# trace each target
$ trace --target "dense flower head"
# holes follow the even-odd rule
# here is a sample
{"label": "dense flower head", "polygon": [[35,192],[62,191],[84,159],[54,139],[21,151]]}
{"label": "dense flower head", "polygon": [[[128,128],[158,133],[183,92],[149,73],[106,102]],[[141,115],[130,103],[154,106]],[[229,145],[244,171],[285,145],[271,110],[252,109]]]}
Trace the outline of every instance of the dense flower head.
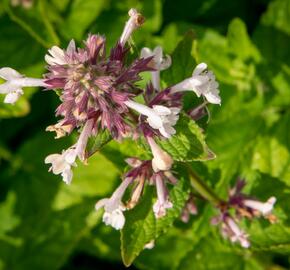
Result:
{"label": "dense flower head", "polygon": [[61,89],[61,99],[62,103],[57,109],[57,115],[63,117],[61,126],[71,126],[72,129],[82,125],[89,119],[94,119],[98,128],[107,128],[111,133],[113,137],[118,139],[130,132],[131,127],[126,116],[128,109],[124,102],[130,98],[134,98],[138,94],[140,90],[135,84],[140,78],[139,73],[143,71],[153,70],[147,65],[152,58],[142,59],[137,59],[127,66],[124,58],[129,51],[118,42],[107,58],[105,50],[105,37],[98,35],[90,35],[84,43],[85,48],[76,48],[75,42],[71,41],[67,49],[63,50],[57,47],[52,48],[46,57],[49,72],[46,76],[47,89]]}

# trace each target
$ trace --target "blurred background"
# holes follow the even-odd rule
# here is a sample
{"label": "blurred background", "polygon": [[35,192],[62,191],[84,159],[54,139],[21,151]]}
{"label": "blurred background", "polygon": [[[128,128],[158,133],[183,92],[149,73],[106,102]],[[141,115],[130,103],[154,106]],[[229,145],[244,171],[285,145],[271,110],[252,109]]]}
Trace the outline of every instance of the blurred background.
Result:
{"label": "blurred background", "polygon": [[[143,252],[130,269],[248,269],[290,269],[289,257],[290,253],[289,193],[290,175],[290,46],[290,0],[148,0],[144,1],[130,0],[0,0],[0,67],[9,66],[30,77],[40,77],[45,71],[44,56],[48,48],[56,44],[65,48],[72,37],[80,46],[88,33],[98,33],[106,35],[108,49],[118,40],[131,7],[137,8],[147,18],[144,26],[134,34],[134,48],[162,46],[166,54],[171,54],[186,32],[192,29],[197,40],[197,53],[199,62],[205,61],[216,74],[221,86],[222,106],[211,107],[211,120],[207,128],[207,140],[211,148],[218,156],[216,160],[207,164],[195,163],[196,170],[220,193],[224,195],[238,174],[248,179],[248,190],[263,200],[273,194],[278,197],[277,214],[282,223],[270,227],[265,223],[244,224],[252,234],[253,249],[244,251],[223,240],[217,229],[209,225],[211,211],[202,201],[199,206],[200,215],[192,218],[188,224],[183,224],[179,221],[156,241],[154,249]],[[52,134],[44,131],[47,126],[55,123],[54,111],[59,103],[58,96],[52,91],[44,92],[31,87],[14,106],[3,104],[3,95],[0,99],[0,270],[55,270],[123,269],[120,253],[120,234],[101,223],[101,216],[92,209],[97,200],[110,194],[118,184],[122,170],[111,159],[112,152],[104,150],[94,156],[87,166],[78,164],[72,185],[66,186],[60,178],[47,172],[48,168],[43,161],[48,154],[59,152],[72,143],[70,138],[55,140]]]}

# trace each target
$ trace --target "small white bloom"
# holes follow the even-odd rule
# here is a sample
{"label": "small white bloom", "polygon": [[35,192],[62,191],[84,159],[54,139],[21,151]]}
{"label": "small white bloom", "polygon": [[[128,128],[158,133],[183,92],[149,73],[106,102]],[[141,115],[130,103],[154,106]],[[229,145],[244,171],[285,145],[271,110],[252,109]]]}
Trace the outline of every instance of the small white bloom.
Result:
{"label": "small white bloom", "polygon": [[147,58],[153,56],[153,67],[159,71],[164,70],[170,67],[171,63],[171,58],[168,54],[164,59],[163,54],[163,50],[161,46],[156,46],[153,51],[150,49],[146,47],[142,48],[141,53],[141,57],[143,58]]}
{"label": "small white bloom", "polygon": [[153,108],[151,108],[142,104],[132,101],[126,101],[125,104],[132,109],[136,110],[138,112],[143,115],[147,116],[147,120],[149,125],[153,128],[159,130],[159,131],[164,137],[169,138],[176,133],[175,129],[173,127],[176,123],[179,117],[178,115],[180,111],[180,109],[176,107],[173,107],[169,108],[164,106],[158,105],[153,105]]}
{"label": "small white bloom", "polygon": [[72,170],[72,166],[76,166],[75,162],[77,155],[75,149],[71,148],[69,148],[69,149],[62,152],[62,154],[52,154],[46,157],[45,162],[46,164],[51,163],[51,168],[50,166],[49,171],[51,171],[56,175],[61,174],[63,180],[66,184],[70,184],[73,176]]}
{"label": "small white bloom", "polygon": [[[158,128],[160,132],[164,137],[169,138],[176,133],[176,131],[173,127],[177,122],[179,118],[179,115],[180,109],[176,107],[173,107],[169,108],[164,106],[158,105],[153,105],[153,109],[156,114],[160,117],[162,121],[162,125],[158,127]],[[155,124],[154,119],[155,121],[155,117],[153,118],[148,117],[148,123],[153,127]]]}
{"label": "small white bloom", "polygon": [[151,74],[152,78],[152,82],[154,89],[159,90],[160,90],[160,71],[163,70],[167,69],[171,64],[171,57],[167,55],[164,59],[163,54],[163,52],[162,47],[158,46],[152,51],[146,47],[141,50],[141,57],[143,58],[147,58],[153,56],[152,62],[151,65],[157,71],[152,71]]}
{"label": "small white bloom", "polygon": [[110,212],[105,212],[103,216],[103,221],[106,225],[110,225],[111,226],[117,230],[118,230],[122,229],[125,223],[125,218],[123,212],[126,209],[124,208],[118,208]]}
{"label": "small white bloom", "polygon": [[157,200],[153,206],[153,211],[154,213],[156,218],[161,218],[165,216],[166,214],[166,209],[169,209],[173,207],[173,205],[169,200],[168,193],[166,189],[164,181],[161,177],[162,176],[157,175],[156,180],[157,195],[158,199]]}
{"label": "small white bloom", "polygon": [[66,58],[65,60],[65,55],[64,50],[63,50],[57,46],[53,46],[52,48],[48,50],[48,54],[45,55],[45,61],[50,65],[66,65],[67,63]]}
{"label": "small white bloom", "polygon": [[173,207],[173,204],[167,199],[166,201],[162,202],[161,203],[158,199],[154,204],[153,207],[153,211],[156,218],[161,218],[165,216],[166,214],[166,209],[169,209]]}
{"label": "small white bloom", "polygon": [[136,9],[130,9],[128,13],[130,17],[128,21],[127,21],[122,34],[120,40],[121,45],[124,46],[132,34],[134,30],[135,30],[141,26],[144,22],[144,17],[139,13],[138,13]]}
{"label": "small white bloom", "polygon": [[207,71],[207,66],[205,63],[201,63],[195,68],[193,72],[192,77],[188,78],[181,82],[175,85],[171,88],[172,93],[180,92],[185,91],[194,91],[198,97],[203,96],[204,96],[209,103],[217,104],[221,104],[221,99],[219,95],[219,88],[218,90],[219,85],[215,78],[215,76],[212,71]]}
{"label": "small white bloom", "polygon": [[94,120],[90,119],[85,124],[76,144],[72,146],[68,149],[62,152],[62,154],[52,154],[46,157],[45,163],[51,163],[52,165],[49,170],[50,171],[57,175],[61,173],[63,180],[66,184],[70,184],[72,180],[73,175],[72,170],[72,166],[76,166],[75,160],[78,156],[81,161],[85,161],[85,152],[88,139],[91,134],[92,128],[93,128]]}
{"label": "small white bloom", "polygon": [[7,81],[2,84],[0,84],[0,94],[6,94],[6,96],[4,100],[4,103],[8,103],[13,104],[23,95],[23,92],[22,87],[36,87],[40,86],[45,87],[46,85],[43,79],[38,79],[25,77],[13,69],[8,67],[5,67],[0,69],[0,78],[1,78]]}
{"label": "small white bloom", "polygon": [[126,209],[121,201],[124,194],[127,188],[131,182],[133,180],[130,178],[126,178],[115,191],[110,198],[105,198],[97,202],[94,209],[98,210],[103,207],[105,211],[103,215],[103,222],[107,225],[109,225],[118,230],[122,229],[125,223],[125,217],[123,213]]}
{"label": "small white bloom", "polygon": [[250,243],[248,239],[248,236],[243,230],[242,231],[231,217],[227,217],[225,221],[225,223],[223,223],[223,233],[225,237],[229,237],[229,238],[233,243],[236,242],[240,242],[241,246],[245,248],[249,248],[250,247]]}
{"label": "small white bloom", "polygon": [[14,104],[24,93],[22,89],[16,89],[16,90],[9,93],[5,96],[4,103],[10,104]]}
{"label": "small white bloom", "polygon": [[276,201],[276,199],[275,197],[271,197],[266,201],[268,202],[263,203],[258,201],[252,200],[244,200],[244,205],[255,210],[259,212],[264,216],[266,216],[270,214],[273,209],[274,205]]}
{"label": "small white bloom", "polygon": [[153,138],[149,137],[148,136],[147,140],[149,144],[153,155],[152,164],[153,169],[155,172],[162,171],[167,171],[171,169],[173,163],[173,159],[172,158],[169,154],[160,148],[156,143]]}

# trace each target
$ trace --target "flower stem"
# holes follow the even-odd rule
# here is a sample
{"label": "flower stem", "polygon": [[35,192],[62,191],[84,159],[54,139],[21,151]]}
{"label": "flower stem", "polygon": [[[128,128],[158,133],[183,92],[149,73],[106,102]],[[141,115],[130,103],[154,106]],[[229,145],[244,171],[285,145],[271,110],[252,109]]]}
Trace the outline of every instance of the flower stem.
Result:
{"label": "flower stem", "polygon": [[17,24],[24,30],[33,38],[40,44],[45,48],[49,48],[50,47],[50,43],[49,45],[46,40],[45,40],[35,31],[34,31],[32,27],[19,17],[15,15],[13,11],[11,9],[8,4],[5,7],[5,9],[10,19]]}
{"label": "flower stem", "polygon": [[46,1],[44,0],[40,1],[39,2],[39,8],[43,22],[55,46],[60,44],[60,42],[59,38],[53,26],[49,20],[46,14]]}
{"label": "flower stem", "polygon": [[191,184],[196,191],[204,198],[209,201],[213,204],[215,205],[219,205],[223,203],[223,202],[213,190],[197,176],[193,170],[188,166],[188,169],[191,181]]}

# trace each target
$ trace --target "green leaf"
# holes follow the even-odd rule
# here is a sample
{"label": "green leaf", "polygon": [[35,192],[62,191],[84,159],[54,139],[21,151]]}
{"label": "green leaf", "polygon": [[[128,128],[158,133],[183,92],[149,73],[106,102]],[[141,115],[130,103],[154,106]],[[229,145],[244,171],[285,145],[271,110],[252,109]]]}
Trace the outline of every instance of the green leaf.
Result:
{"label": "green leaf", "polygon": [[277,252],[289,255],[290,253],[290,228],[282,224],[274,224],[266,228],[258,222],[254,222],[251,227],[252,236],[251,237],[251,241],[253,245],[253,249],[257,251],[268,251]]}
{"label": "green leaf", "polygon": [[[10,205],[5,203],[5,213],[0,210],[1,223],[5,230],[9,232],[9,241],[0,239],[0,257],[6,267],[10,269],[34,269],[55,270],[61,267],[81,239],[96,223],[94,205],[99,196],[104,196],[111,191],[116,183],[115,180],[118,176],[118,172],[114,166],[100,154],[89,160],[89,165],[79,165],[74,171],[75,177],[70,187],[63,183],[60,176],[56,176],[47,171],[48,167],[43,161],[46,155],[53,153],[60,152],[63,147],[59,141],[52,140],[48,134],[42,133],[25,143],[14,157],[13,167],[2,170],[0,174],[1,184],[9,184],[9,190],[15,194],[14,199],[8,194]],[[13,210],[16,215],[10,218],[8,214]],[[15,216],[19,221],[18,227],[16,225]],[[9,221],[11,229],[7,228]]]}
{"label": "green leaf", "polygon": [[166,151],[172,156],[174,160],[183,162],[196,161],[198,160],[201,161],[207,160],[215,158],[214,153],[210,150],[205,142],[205,136],[203,132],[199,126],[191,119],[185,115],[181,115],[179,120],[176,126],[176,134],[171,138],[167,140],[160,140],[158,141],[162,148]]}
{"label": "green leaf", "polygon": [[290,35],[290,23],[289,19],[290,13],[290,2],[287,0],[275,0],[270,3],[268,7],[267,11],[262,17],[262,23],[265,25],[269,26],[273,26],[282,31]]}
{"label": "green leaf", "polygon": [[[56,210],[62,210],[69,207],[73,205],[79,204],[88,198],[105,197],[106,195],[111,193],[117,182],[121,181],[120,180],[120,174],[117,168],[107,159],[99,153],[97,153],[88,160],[87,166],[79,162],[78,166],[74,170],[73,182],[69,185],[62,184],[58,191],[52,204],[52,208]],[[61,181],[60,176],[58,180]],[[103,170],[100,168],[105,168]]]}
{"label": "green leaf", "polygon": [[230,24],[229,24],[227,37],[228,41],[229,51],[231,52],[242,59],[246,59],[252,57],[259,58],[259,53],[252,43],[248,35],[246,25],[241,19],[237,18],[233,20],[232,20]]}
{"label": "green leaf", "polygon": [[105,5],[106,1],[102,0],[94,1],[96,0],[85,0],[87,1],[80,0],[76,0],[72,2],[71,8],[67,17],[61,26],[61,30],[64,36],[69,39],[74,38],[78,40],[82,39],[84,34],[87,29],[99,15],[103,9]]}
{"label": "green leaf", "polygon": [[28,67],[34,64],[39,63],[40,59],[44,59],[44,49],[37,43],[22,29],[19,26],[3,17],[4,18],[0,18],[0,26],[1,24],[0,33],[1,38],[0,49],[1,52],[0,57],[0,67],[11,67],[18,70],[18,69]]}
{"label": "green leaf", "polygon": [[105,147],[101,149],[101,153],[105,156],[112,162],[113,162],[118,169],[122,172],[127,165],[125,161],[126,158],[131,157],[137,157],[141,159],[147,159],[148,157],[148,153],[142,143],[139,142],[135,140],[129,139],[125,139],[121,141],[123,142],[118,142],[113,140],[109,143]]}
{"label": "green leaf", "polygon": [[[192,249],[193,243],[192,235],[188,235],[190,230],[190,229],[186,231],[174,228],[172,228],[164,235],[158,239],[155,243],[154,249],[148,249],[143,251],[138,258],[134,261],[134,265],[139,269],[150,269],[167,270],[171,270],[176,269],[179,264],[181,259],[186,255],[188,251]],[[175,259],[168,259],[173,258]]]}
{"label": "green leaf", "polygon": [[174,207],[168,210],[166,216],[160,219],[156,219],[153,212],[152,207],[154,201],[152,197],[152,188],[149,187],[146,191],[141,202],[132,210],[127,212],[125,226],[121,232],[121,249],[123,261],[126,266],[131,265],[134,260],[144,248],[145,245],[151,241],[156,239],[170,227],[171,227],[175,219],[179,216],[184,205],[188,197],[188,189],[185,177],[181,177],[177,185],[172,188],[169,195]]}
{"label": "green leaf", "polygon": [[[253,39],[263,58],[269,62],[266,67],[269,68],[269,65],[271,65],[271,69],[269,70],[272,74],[280,71],[281,67],[280,65],[286,65],[290,66],[290,52],[288,49],[289,35],[281,31],[279,31],[275,28],[271,26],[259,25],[255,30],[253,35]],[[269,38],[267,37],[271,37],[271,42],[264,42]],[[266,76],[264,79],[267,80]]]}
{"label": "green leaf", "polygon": [[21,241],[19,241],[19,239],[12,237],[6,234],[8,233],[17,227],[20,223],[20,218],[13,212],[15,212],[14,207],[15,209],[16,199],[16,195],[14,192],[10,191],[7,196],[6,200],[0,204],[0,216],[1,220],[0,229],[0,240],[4,241],[12,245],[19,246],[20,243],[21,245]]}
{"label": "green leaf", "polygon": [[276,138],[266,137],[261,137],[258,141],[254,151],[253,159],[252,164],[252,168],[258,170],[263,173],[265,173],[284,181],[290,186],[290,154],[287,148],[280,143]]}
{"label": "green leaf", "polygon": [[284,132],[288,129],[290,122],[290,114],[288,113],[272,128],[273,132],[270,131],[268,135],[259,138],[254,150],[252,164],[252,168],[258,170],[263,173],[269,174],[270,176],[275,177],[289,185],[290,185],[290,137],[289,132]]}
{"label": "green leaf", "polygon": [[108,130],[107,129],[103,129],[105,130],[102,130],[95,136],[89,138],[88,144],[87,146],[88,156],[92,156],[95,152],[99,151],[102,147],[109,143],[112,139],[112,138]]}
{"label": "green leaf", "polygon": [[171,56],[172,58],[172,65],[169,69],[165,70],[162,74],[162,79],[166,84],[168,86],[176,84],[185,79],[191,76],[194,69],[196,65],[196,59],[195,61],[196,53],[196,49],[195,36],[193,32],[189,31],[179,43]]}
{"label": "green leaf", "polygon": [[194,264],[194,270],[205,270],[209,269],[214,270],[233,270],[231,269],[240,270],[263,270],[262,266],[260,265],[253,259],[248,256],[247,252],[236,249],[231,248],[221,243],[214,235],[211,234],[201,240],[198,245],[193,248],[185,257],[182,261],[178,268],[178,269],[183,270],[188,270],[193,269],[192,267]]}

